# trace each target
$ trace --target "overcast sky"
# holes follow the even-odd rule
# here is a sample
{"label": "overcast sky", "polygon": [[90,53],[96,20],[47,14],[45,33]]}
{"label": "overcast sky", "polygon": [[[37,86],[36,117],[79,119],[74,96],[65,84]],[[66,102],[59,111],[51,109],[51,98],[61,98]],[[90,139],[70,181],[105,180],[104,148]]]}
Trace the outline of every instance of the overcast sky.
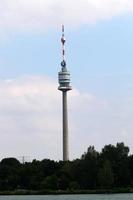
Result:
{"label": "overcast sky", "polygon": [[0,138],[0,158],[11,156],[17,157],[24,156],[31,159],[35,158],[39,159],[48,158],[58,160],[62,159],[62,141],[61,92],[57,90],[58,86],[58,71],[60,70],[61,54],[61,46],[60,42],[61,32],[61,25],[65,24],[67,66],[71,73],[71,83],[73,90],[69,92],[68,97],[69,121],[69,134],[70,158],[73,159],[79,157],[86,151],[88,146],[93,145],[99,152],[105,144],[115,144],[118,142],[123,142],[130,147],[130,152],[133,153],[133,48],[133,0],[4,0],[0,0]]}

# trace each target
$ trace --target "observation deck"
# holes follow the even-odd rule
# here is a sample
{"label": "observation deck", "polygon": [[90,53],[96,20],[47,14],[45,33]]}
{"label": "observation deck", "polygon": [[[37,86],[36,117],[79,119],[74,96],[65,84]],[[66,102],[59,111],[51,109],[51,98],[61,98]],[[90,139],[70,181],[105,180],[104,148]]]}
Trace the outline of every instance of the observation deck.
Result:
{"label": "observation deck", "polygon": [[66,63],[67,62],[63,61],[61,63],[62,68],[60,72],[58,74],[58,79],[59,85],[58,90],[64,91],[68,91],[73,89],[72,88],[70,85],[70,73],[67,69],[66,67]]}

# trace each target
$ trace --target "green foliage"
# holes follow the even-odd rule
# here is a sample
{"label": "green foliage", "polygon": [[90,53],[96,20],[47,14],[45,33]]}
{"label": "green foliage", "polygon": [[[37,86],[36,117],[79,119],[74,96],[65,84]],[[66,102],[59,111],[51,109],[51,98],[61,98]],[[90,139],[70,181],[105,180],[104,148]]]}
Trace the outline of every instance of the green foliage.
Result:
{"label": "green foliage", "polygon": [[52,176],[47,176],[41,183],[41,189],[43,190],[47,189],[52,190],[57,190],[58,186],[58,179],[56,175],[50,175]]}
{"label": "green foliage", "polygon": [[98,183],[101,188],[104,188],[108,189],[112,187],[114,181],[114,177],[111,167],[110,163],[107,159],[103,164],[102,168],[99,169],[98,176]]}
{"label": "green foliage", "polygon": [[69,189],[72,190],[76,190],[80,189],[80,187],[78,183],[79,182],[73,181],[69,183]]}
{"label": "green foliage", "polygon": [[72,161],[65,162],[61,161],[57,162],[46,159],[40,161],[34,160],[31,162],[22,164],[14,158],[7,158],[3,159],[0,163],[0,191],[18,190],[19,191],[36,190],[49,191],[63,191],[61,190],[69,191],[67,190],[73,191],[78,190],[76,191],[84,190],[84,191],[104,189],[111,190],[115,188],[133,187],[133,155],[129,155],[129,147],[125,146],[124,143],[117,143],[116,146],[111,144],[105,145],[100,153],[95,150],[94,146],[89,146],[87,150],[81,157],[81,159],[77,159]]}
{"label": "green foliage", "polygon": [[20,163],[17,159],[13,158],[6,158],[2,160],[0,164],[0,190],[12,190],[16,188],[18,183],[19,178],[18,174],[20,165]]}

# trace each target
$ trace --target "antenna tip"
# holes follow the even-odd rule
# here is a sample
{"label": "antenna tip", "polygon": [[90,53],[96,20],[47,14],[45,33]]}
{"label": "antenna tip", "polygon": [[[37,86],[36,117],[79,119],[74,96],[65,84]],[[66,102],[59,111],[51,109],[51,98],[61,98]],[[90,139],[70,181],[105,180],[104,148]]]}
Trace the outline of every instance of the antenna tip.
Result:
{"label": "antenna tip", "polygon": [[62,25],[62,32],[64,32],[64,25]]}

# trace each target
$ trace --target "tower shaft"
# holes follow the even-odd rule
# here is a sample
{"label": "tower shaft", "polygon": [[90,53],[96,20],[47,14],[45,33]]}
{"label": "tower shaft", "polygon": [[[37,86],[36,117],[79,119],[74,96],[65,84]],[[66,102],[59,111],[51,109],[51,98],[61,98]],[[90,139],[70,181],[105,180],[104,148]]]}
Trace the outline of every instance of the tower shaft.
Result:
{"label": "tower shaft", "polygon": [[63,112],[63,161],[65,161],[69,160],[69,152],[68,145],[69,147],[68,140],[68,115],[67,111],[68,113],[67,108],[67,91],[63,91],[62,94],[62,99],[63,105],[62,103],[63,109],[62,108]]}

